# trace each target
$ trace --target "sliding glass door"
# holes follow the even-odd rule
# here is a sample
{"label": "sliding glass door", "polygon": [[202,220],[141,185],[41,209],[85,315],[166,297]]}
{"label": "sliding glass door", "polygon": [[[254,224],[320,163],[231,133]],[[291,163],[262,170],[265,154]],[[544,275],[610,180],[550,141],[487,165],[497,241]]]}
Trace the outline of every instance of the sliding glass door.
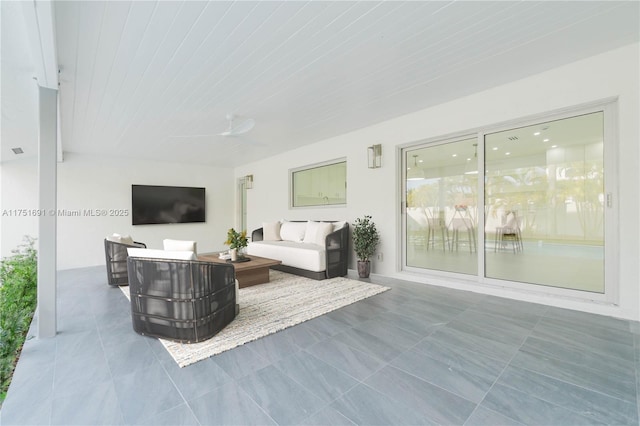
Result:
{"label": "sliding glass door", "polygon": [[405,151],[406,177],[406,265],[413,267],[431,269],[468,274],[477,274],[477,225],[478,221],[477,196],[477,138],[472,138],[433,145]]}
{"label": "sliding glass door", "polygon": [[605,157],[605,112],[598,111],[492,132],[479,132],[472,136],[409,147],[403,150],[403,176],[405,205],[403,223],[404,267],[410,270],[422,269],[474,275],[481,281],[497,280],[574,290],[598,294],[605,293],[605,229],[608,197],[605,188]]}
{"label": "sliding glass door", "polygon": [[604,213],[605,209],[603,123],[603,112],[595,113],[484,135],[485,167],[485,253],[486,277],[601,293],[604,293]]}

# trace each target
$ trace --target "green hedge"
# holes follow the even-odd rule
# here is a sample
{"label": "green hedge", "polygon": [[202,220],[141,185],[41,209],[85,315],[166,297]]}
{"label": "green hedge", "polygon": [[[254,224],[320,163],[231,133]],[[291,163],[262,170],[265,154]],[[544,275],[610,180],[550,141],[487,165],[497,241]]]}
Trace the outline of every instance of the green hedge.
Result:
{"label": "green hedge", "polygon": [[25,237],[25,243],[12,251],[13,256],[0,260],[0,391],[0,406],[4,399],[10,383],[16,361],[20,353],[36,307],[37,299],[37,253],[34,247],[34,238]]}

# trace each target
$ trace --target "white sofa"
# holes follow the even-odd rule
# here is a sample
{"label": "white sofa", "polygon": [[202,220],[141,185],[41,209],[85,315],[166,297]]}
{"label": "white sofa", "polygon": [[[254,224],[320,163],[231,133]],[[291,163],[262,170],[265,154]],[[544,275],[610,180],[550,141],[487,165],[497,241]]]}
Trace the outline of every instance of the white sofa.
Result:
{"label": "white sofa", "polygon": [[282,264],[272,268],[319,280],[332,277],[343,276],[347,274],[348,259],[349,224],[344,221],[284,221],[280,222],[263,223],[263,227],[253,231],[251,241],[247,247],[247,254],[279,260]]}

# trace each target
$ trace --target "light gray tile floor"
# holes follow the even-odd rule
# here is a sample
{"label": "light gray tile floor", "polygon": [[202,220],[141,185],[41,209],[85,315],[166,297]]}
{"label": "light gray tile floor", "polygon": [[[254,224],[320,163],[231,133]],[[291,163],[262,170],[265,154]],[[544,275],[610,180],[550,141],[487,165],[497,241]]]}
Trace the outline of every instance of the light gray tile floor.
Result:
{"label": "light gray tile floor", "polygon": [[1,425],[107,425],[128,424],[167,425],[262,424],[351,425],[356,424],[537,425],[638,424],[640,375],[640,325],[628,321],[396,280],[383,280],[392,290],[181,369],[156,339],[137,335],[132,329],[128,302],[119,289],[107,286],[104,267],[59,271],[58,295],[59,333],[54,339],[30,338],[26,343],[0,416]]}

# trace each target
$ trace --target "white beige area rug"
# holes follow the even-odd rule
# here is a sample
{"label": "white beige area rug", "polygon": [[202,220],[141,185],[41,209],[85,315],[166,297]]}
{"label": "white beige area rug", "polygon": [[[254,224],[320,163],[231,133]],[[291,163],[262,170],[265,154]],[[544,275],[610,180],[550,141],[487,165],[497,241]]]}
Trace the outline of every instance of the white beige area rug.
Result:
{"label": "white beige area rug", "polygon": [[[183,344],[159,339],[181,368],[196,362],[324,314],[385,291],[390,288],[341,277],[318,281],[278,271],[270,270],[270,283],[240,289],[239,294],[240,311],[237,317],[219,333],[207,341],[191,344]],[[120,287],[125,295],[129,298],[129,287]]]}

